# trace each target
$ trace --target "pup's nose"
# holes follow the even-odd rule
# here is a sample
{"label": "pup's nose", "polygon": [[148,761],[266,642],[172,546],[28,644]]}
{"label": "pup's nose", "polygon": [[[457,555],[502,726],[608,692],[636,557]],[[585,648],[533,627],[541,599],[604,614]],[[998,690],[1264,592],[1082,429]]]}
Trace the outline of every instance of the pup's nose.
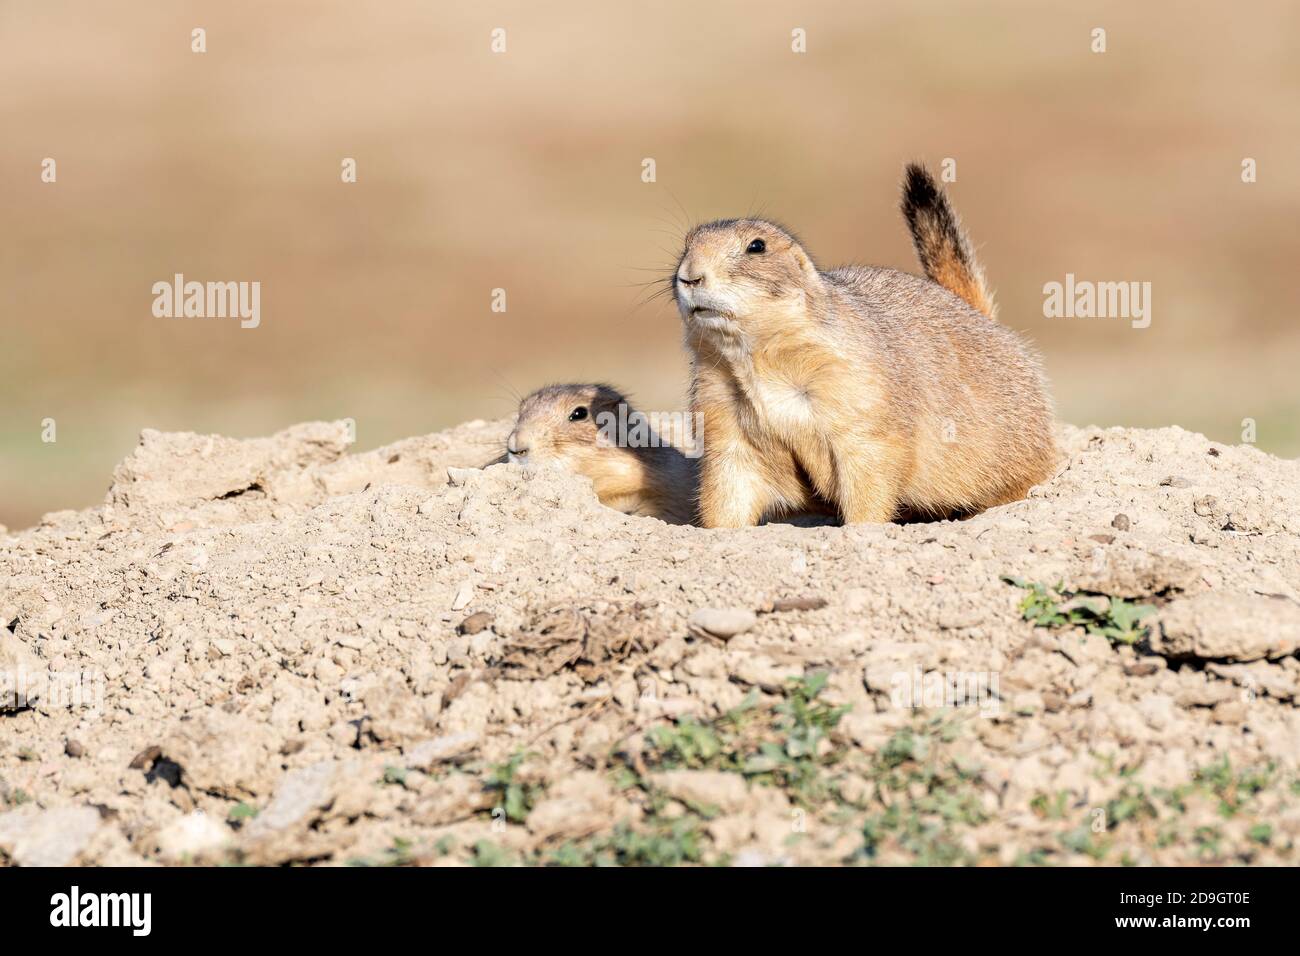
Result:
{"label": "pup's nose", "polygon": [[526,456],[528,452],[530,444],[526,437],[522,436],[517,432],[512,432],[508,438],[507,445],[508,452],[514,455]]}

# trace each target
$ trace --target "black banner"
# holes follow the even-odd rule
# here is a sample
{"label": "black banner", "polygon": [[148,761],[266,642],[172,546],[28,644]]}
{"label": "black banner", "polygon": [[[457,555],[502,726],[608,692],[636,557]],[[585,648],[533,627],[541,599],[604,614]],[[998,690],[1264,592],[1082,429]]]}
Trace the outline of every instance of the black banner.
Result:
{"label": "black banner", "polygon": [[972,940],[1007,931],[1048,930],[1071,942],[1131,936],[1149,943],[1184,941],[1197,934],[1229,946],[1289,927],[1295,873],[1284,869],[797,869],[571,870],[429,868],[361,869],[150,868],[146,869],[0,870],[6,944],[11,947],[31,936],[54,940],[76,932],[81,943],[97,936],[117,943],[203,941],[214,945],[259,942],[378,943],[453,929],[475,930],[488,945],[500,934],[536,934],[537,942],[591,933],[666,932],[736,941],[752,934],[842,932],[856,926],[872,934],[883,928],[940,943],[970,933]]}

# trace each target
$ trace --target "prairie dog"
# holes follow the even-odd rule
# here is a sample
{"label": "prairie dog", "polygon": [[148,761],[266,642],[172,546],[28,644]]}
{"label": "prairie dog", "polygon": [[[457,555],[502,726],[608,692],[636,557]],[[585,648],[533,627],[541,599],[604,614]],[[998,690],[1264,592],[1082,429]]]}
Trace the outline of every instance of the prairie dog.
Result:
{"label": "prairie dog", "polygon": [[637,414],[623,394],[610,386],[601,384],[549,385],[525,397],[520,403],[515,424],[509,436],[504,460],[532,467],[557,466],[589,477],[602,504],[627,514],[656,517],[668,523],[689,524],[694,519],[698,462],[651,430],[630,441],[620,442],[608,423],[634,420]]}
{"label": "prairie dog", "polygon": [[944,516],[967,514],[1019,498],[1050,475],[1057,460],[1051,401],[1037,355],[1012,331],[991,320],[992,302],[967,240],[944,195],[922,167],[908,166],[903,208],[928,277],[922,278],[885,268],[853,266],[821,271],[797,239],[780,225],[760,219],[721,220],[692,228],[671,281],[692,360],[692,409],[704,417],[698,517],[706,528],[754,525],[765,515],[804,509],[814,493],[836,506],[845,522],[887,522],[902,514]]}

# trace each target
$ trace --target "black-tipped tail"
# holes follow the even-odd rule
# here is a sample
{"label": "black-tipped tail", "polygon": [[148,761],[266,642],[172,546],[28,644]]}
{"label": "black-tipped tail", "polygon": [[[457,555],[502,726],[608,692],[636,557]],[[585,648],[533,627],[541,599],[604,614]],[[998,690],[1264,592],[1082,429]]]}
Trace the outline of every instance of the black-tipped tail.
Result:
{"label": "black-tipped tail", "polygon": [[974,308],[991,318],[995,317],[996,307],[972,248],[957,216],[944,193],[929,173],[919,164],[908,164],[905,169],[901,207],[908,224],[920,262],[927,277],[960,297]]}

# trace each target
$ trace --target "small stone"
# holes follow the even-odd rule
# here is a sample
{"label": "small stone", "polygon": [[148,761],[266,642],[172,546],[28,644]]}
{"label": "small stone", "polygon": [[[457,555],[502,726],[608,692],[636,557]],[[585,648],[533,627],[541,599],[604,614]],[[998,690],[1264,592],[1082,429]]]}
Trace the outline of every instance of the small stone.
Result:
{"label": "small stone", "polygon": [[138,753],[127,766],[131,769],[137,769],[148,770],[158,758],[162,756],[162,751],[160,746],[156,745],[151,745]]}
{"label": "small stone", "polygon": [[1091,704],[1093,697],[1093,691],[1089,688],[1083,688],[1070,695],[1066,700],[1066,704],[1071,707],[1086,707]]}
{"label": "small stone", "polygon": [[71,738],[65,741],[65,752],[68,757],[78,758],[84,756],[85,752],[85,746],[79,741]]}
{"label": "small stone", "polygon": [[1131,527],[1131,523],[1130,519],[1126,514],[1118,513],[1112,518],[1111,526],[1120,531],[1128,531]]}
{"label": "small stone", "polygon": [[771,692],[778,692],[792,679],[802,676],[803,670],[802,666],[794,664],[779,664],[767,655],[745,653],[732,669],[732,679],[747,684],[760,687]]}
{"label": "small stone", "polygon": [[1215,661],[1246,662],[1263,659],[1278,660],[1295,653],[1300,647],[1300,608],[1285,598],[1227,592],[1207,592],[1171,602],[1161,610],[1158,627],[1152,627],[1150,645],[1156,653],[1173,658],[1198,658]]}
{"label": "small stone", "polygon": [[84,850],[88,848],[101,826],[101,814],[91,806],[63,807],[43,810],[29,803],[0,816],[0,851],[19,866],[40,867],[66,867],[76,863]]}
{"label": "small stone", "polygon": [[1170,487],[1179,489],[1183,489],[1191,487],[1191,482],[1185,478],[1180,476],[1168,476],[1160,481],[1159,485],[1165,487]]}
{"label": "small stone", "polygon": [[771,608],[773,612],[781,612],[811,610],[818,610],[827,606],[827,600],[819,596],[798,597],[779,599],[773,602]]}
{"label": "small stone", "polygon": [[692,613],[687,625],[693,633],[702,636],[710,636],[726,640],[750,629],[757,623],[757,615],[749,609],[737,608],[704,608]]}
{"label": "small stone", "polygon": [[201,810],[196,810],[175,820],[157,833],[155,837],[159,856],[163,861],[173,863],[192,862],[216,854],[225,846],[232,842],[231,832],[226,826]]}
{"label": "small stone", "polygon": [[744,807],[748,794],[745,778],[740,774],[718,771],[673,770],[652,775],[653,782],[670,796],[684,803],[698,807],[713,807],[725,812],[736,812]]}
{"label": "small stone", "polygon": [[1088,611],[1097,617],[1103,617],[1108,613],[1110,606],[1110,598],[1104,595],[1084,594],[1073,597],[1062,603],[1060,610],[1067,613],[1074,610],[1083,609]]}
{"label": "small stone", "polygon": [[1101,544],[1110,544],[1115,540],[1114,536],[1109,534],[1095,534],[1089,536],[1089,540],[1097,542]]}
{"label": "small stone", "polygon": [[477,732],[469,731],[422,741],[414,745],[405,753],[404,763],[407,768],[427,771],[437,764],[447,762],[457,762],[467,757],[477,749],[481,737]]}
{"label": "small stone", "polygon": [[303,821],[314,810],[328,806],[335,800],[340,778],[339,767],[343,766],[332,759],[289,771],[280,781],[270,802],[244,829],[247,839],[254,840],[287,830]]}
{"label": "small stone", "polygon": [[1135,660],[1127,662],[1123,668],[1125,674],[1129,676],[1151,676],[1167,668],[1165,658],[1154,656],[1145,656]]}
{"label": "small stone", "polygon": [[1245,702],[1241,700],[1227,700],[1214,705],[1212,712],[1212,718],[1215,723],[1232,725],[1244,723],[1247,715],[1247,707]]}
{"label": "small stone", "polygon": [[463,610],[471,601],[474,594],[474,587],[472,581],[465,581],[458,589],[452,603],[451,608],[454,611]]}
{"label": "small stone", "polygon": [[490,626],[494,617],[486,611],[479,611],[465,618],[457,627],[458,633],[465,635],[474,635],[484,630]]}

